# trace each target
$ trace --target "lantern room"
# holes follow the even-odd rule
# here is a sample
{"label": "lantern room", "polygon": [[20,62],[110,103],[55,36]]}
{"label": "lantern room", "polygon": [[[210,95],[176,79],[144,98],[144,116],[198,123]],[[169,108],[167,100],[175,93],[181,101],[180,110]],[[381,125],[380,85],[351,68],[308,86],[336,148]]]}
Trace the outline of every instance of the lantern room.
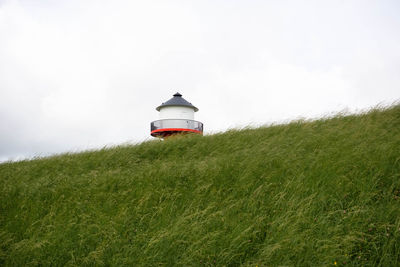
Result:
{"label": "lantern room", "polygon": [[183,133],[192,133],[203,134],[203,124],[200,122],[194,120],[194,115],[199,109],[191,104],[191,103],[184,99],[180,93],[175,93],[173,97],[156,108],[157,111],[159,111],[159,120],[151,122],[151,135],[154,137],[159,137],[164,138],[174,134]]}

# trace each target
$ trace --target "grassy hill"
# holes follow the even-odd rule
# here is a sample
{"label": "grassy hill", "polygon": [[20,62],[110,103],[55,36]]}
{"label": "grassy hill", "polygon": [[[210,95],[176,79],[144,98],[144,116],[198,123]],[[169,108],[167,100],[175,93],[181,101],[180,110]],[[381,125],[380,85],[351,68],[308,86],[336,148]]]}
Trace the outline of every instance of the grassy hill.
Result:
{"label": "grassy hill", "polygon": [[194,135],[113,148],[75,154],[69,154],[28,161],[0,164],[0,265],[11,266],[39,265],[142,266],[280,266],[400,266],[400,105],[385,109],[376,109],[361,115],[342,116],[310,122],[304,121],[255,129],[235,130],[203,137]]}

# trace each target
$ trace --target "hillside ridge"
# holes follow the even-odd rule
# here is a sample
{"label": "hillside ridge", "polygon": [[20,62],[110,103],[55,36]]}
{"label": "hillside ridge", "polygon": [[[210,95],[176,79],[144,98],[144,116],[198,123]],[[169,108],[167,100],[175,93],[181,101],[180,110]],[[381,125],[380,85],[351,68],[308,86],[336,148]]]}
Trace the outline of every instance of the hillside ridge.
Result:
{"label": "hillside ridge", "polygon": [[288,124],[230,131],[206,136],[189,135],[170,138],[162,142],[156,140],[133,145],[124,145],[105,149],[18,162],[0,163],[0,265],[11,266],[63,265],[136,266],[291,266],[400,266],[400,104],[355,115],[343,115],[312,121],[294,121]]}

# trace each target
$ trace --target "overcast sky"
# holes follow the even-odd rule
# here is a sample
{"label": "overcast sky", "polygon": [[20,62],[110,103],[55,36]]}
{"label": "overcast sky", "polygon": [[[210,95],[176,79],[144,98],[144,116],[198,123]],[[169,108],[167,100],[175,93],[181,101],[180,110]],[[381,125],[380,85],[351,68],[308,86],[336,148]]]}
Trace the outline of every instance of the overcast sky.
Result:
{"label": "overcast sky", "polygon": [[139,142],[150,139],[150,122],[158,118],[156,107],[177,92],[200,109],[195,119],[203,122],[207,134],[235,127],[282,122],[302,117],[313,118],[344,110],[353,112],[383,103],[389,104],[400,99],[400,1],[367,0],[301,1],[232,0],[132,1],[32,0],[8,1],[0,0],[0,161],[96,148],[128,142]]}

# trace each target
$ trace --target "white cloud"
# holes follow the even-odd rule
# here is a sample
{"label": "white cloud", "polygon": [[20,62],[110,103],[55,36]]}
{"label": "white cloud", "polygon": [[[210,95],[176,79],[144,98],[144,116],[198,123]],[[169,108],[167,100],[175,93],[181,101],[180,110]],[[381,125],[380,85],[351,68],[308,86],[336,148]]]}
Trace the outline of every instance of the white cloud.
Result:
{"label": "white cloud", "polygon": [[6,1],[0,4],[0,155],[3,159],[98,147],[130,141],[139,141],[148,138],[150,122],[158,117],[154,108],[177,91],[200,108],[197,119],[204,122],[206,131],[216,131],[239,125],[260,124],[300,117],[314,117],[346,108],[353,110],[375,105],[380,102],[391,102],[399,98],[400,44],[398,6],[396,1],[367,2],[361,1],[324,2],[318,1],[220,1],[55,1]]}

